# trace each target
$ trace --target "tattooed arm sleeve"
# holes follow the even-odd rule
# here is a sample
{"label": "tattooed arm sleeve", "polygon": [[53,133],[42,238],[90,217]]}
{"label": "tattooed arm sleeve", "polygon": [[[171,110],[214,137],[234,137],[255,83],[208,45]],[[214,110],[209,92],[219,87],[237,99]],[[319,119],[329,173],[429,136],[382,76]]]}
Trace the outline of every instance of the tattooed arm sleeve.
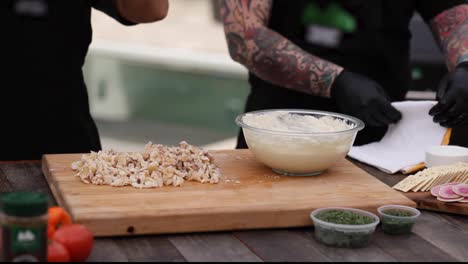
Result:
{"label": "tattooed arm sleeve", "polygon": [[341,67],[308,53],[281,35],[267,27],[273,0],[222,0],[221,14],[231,57],[236,61],[242,64],[258,77],[273,84],[309,94],[325,97],[330,97],[330,88],[337,76],[343,71]]}
{"label": "tattooed arm sleeve", "polygon": [[441,13],[434,18],[431,23],[431,26],[442,49],[446,57],[448,69],[452,72],[458,64],[465,61],[468,61],[468,4],[462,4],[454,7]]}

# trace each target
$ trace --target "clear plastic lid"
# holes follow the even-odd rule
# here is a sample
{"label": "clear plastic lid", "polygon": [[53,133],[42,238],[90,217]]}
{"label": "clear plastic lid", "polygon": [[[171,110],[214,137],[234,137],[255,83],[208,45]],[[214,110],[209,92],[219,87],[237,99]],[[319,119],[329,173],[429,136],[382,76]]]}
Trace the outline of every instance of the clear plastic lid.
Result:
{"label": "clear plastic lid", "polygon": [[[351,208],[333,207],[323,208],[315,210],[311,213],[311,217],[314,223],[325,227],[343,230],[357,231],[358,230],[370,230],[374,229],[379,224],[380,220],[378,216],[370,212],[358,209]],[[317,218],[318,215],[323,212],[327,212],[328,211],[343,211],[350,212],[358,214],[372,218],[374,221],[373,223],[361,225],[354,225],[336,224],[324,221]]]}
{"label": "clear plastic lid", "polygon": [[[378,211],[380,215],[385,217],[388,218],[400,220],[415,220],[421,215],[420,211],[414,208],[406,206],[396,205],[386,205],[388,206],[383,206],[378,208]],[[396,216],[384,213],[389,210],[397,210],[406,211],[411,213],[414,215],[408,216]]]}

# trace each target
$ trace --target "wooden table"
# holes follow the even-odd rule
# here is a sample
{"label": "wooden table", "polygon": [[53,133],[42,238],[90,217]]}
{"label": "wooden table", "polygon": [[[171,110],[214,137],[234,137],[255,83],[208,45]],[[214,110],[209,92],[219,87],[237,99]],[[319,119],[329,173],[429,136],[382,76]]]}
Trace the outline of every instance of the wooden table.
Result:
{"label": "wooden table", "polygon": [[[90,261],[217,261],[374,261],[468,261],[468,217],[435,213],[423,211],[412,235],[396,236],[390,236],[383,233],[379,226],[374,236],[371,245],[363,249],[339,249],[323,246],[314,240],[312,228],[273,230],[265,230],[200,234],[188,234],[164,236],[151,236],[127,238],[97,239]],[[48,193],[52,201],[55,201],[43,176],[39,162],[12,162],[8,163],[0,163],[0,192],[19,191],[42,191]],[[357,165],[391,186],[402,179],[402,175],[392,176],[358,163]]]}

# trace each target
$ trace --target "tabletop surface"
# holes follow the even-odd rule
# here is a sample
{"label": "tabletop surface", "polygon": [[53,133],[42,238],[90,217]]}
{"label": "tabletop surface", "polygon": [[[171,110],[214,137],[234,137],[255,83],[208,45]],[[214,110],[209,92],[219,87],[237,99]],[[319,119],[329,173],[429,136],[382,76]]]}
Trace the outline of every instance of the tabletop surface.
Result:
{"label": "tabletop surface", "polygon": [[[313,227],[296,229],[264,230],[212,233],[190,234],[97,239],[89,261],[175,261],[179,262],[190,261],[250,261],[254,262],[271,261],[426,261],[468,261],[468,251],[465,247],[468,243],[468,217],[423,211],[422,215],[415,226],[412,235],[394,236],[386,235],[378,227],[369,246],[362,249],[338,249],[321,245],[314,238]],[[55,201],[41,170],[40,162],[2,162],[0,166],[0,192],[19,191],[42,191],[48,193],[52,201]],[[389,175],[367,166],[355,163],[360,167],[387,184],[392,185],[402,179],[403,175]]]}

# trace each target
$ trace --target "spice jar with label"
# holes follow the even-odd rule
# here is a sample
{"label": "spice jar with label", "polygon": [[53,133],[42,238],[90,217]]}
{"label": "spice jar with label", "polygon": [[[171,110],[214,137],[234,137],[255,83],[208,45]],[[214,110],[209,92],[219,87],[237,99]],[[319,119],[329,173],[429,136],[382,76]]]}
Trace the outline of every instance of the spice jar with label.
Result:
{"label": "spice jar with label", "polygon": [[13,262],[47,262],[47,240],[48,200],[47,195],[42,193],[30,192],[17,192],[5,194],[0,198],[2,213],[2,257],[4,261]]}

